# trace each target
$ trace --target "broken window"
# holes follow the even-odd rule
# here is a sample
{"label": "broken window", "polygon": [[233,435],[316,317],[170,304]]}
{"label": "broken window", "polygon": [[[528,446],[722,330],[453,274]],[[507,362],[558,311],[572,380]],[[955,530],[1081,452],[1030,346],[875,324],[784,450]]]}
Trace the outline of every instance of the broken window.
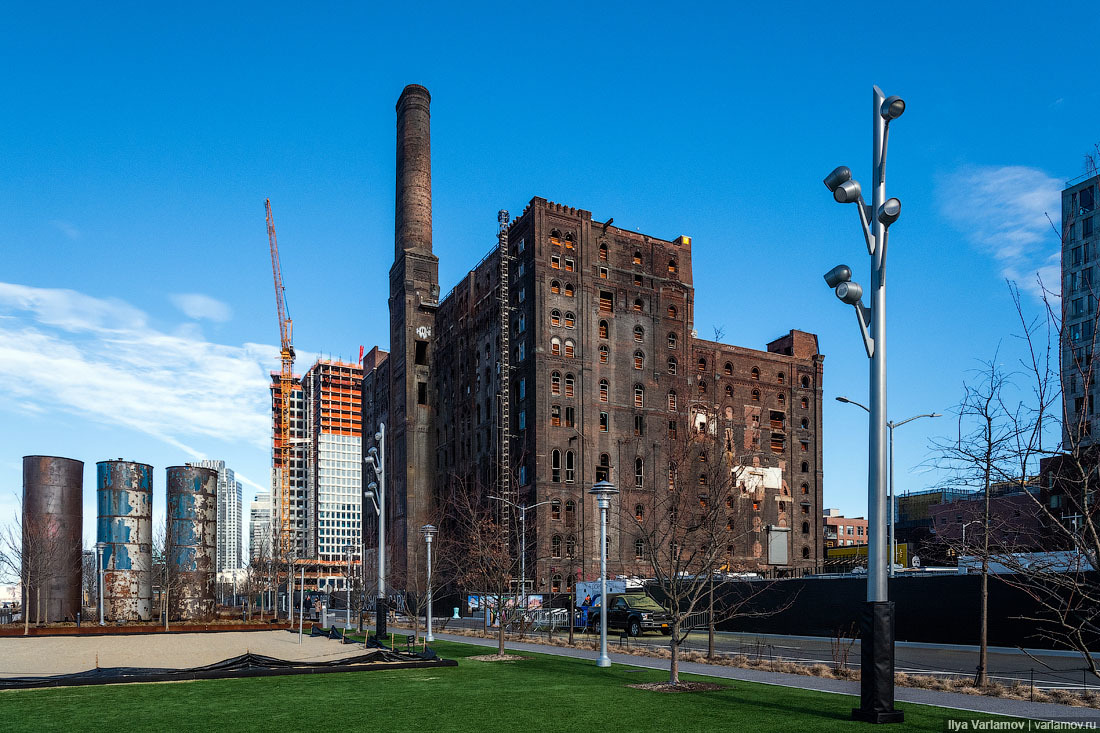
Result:
{"label": "broken window", "polygon": [[644,357],[643,353],[639,351],[634,353],[634,368],[638,370],[642,370],[644,363]]}
{"label": "broken window", "polygon": [[561,286],[560,282],[556,280],[552,280],[550,284],[551,294],[560,294],[561,290]]}
{"label": "broken window", "polygon": [[637,313],[641,313],[643,309],[643,303],[642,299],[638,298],[633,301],[633,311]]}
{"label": "broken window", "polygon": [[565,328],[571,329],[575,327],[575,315],[571,312],[566,312],[564,318],[564,324]]}
{"label": "broken window", "polygon": [[428,345],[426,341],[417,340],[415,343],[415,355],[414,357],[415,365],[422,366],[427,366],[427,347]]}
{"label": "broken window", "polygon": [[607,364],[608,360],[609,350],[607,346],[601,345],[599,348],[599,362],[602,364]]}
{"label": "broken window", "polygon": [[567,373],[565,376],[565,396],[570,397],[574,397],[574,387],[575,379],[573,373]]}
{"label": "broken window", "polygon": [[675,349],[677,345],[677,334],[674,332],[670,332],[667,337],[668,349]]}
{"label": "broken window", "polygon": [[417,405],[427,405],[427,384],[424,382],[417,382]]}
{"label": "broken window", "polygon": [[608,268],[604,267],[599,267],[599,275],[600,279],[608,279],[609,273]]}
{"label": "broken window", "polygon": [[780,454],[784,452],[785,446],[785,436],[782,434],[773,433],[771,436],[771,442],[770,444],[772,453]]}
{"label": "broken window", "polygon": [[551,426],[557,427],[561,425],[561,405],[551,405],[551,415],[550,422]]}
{"label": "broken window", "polygon": [[779,384],[784,384],[785,378],[785,373],[781,372],[777,374],[777,380]]}
{"label": "broken window", "polygon": [[644,395],[644,388],[640,385],[635,385],[634,392],[634,404],[637,409],[643,407]]}
{"label": "broken window", "polygon": [[677,310],[674,306],[670,305],[667,309],[667,316],[670,318],[676,318],[677,314]]}
{"label": "broken window", "polygon": [[609,428],[609,420],[607,412],[599,412],[599,428],[600,432],[608,432]]}
{"label": "broken window", "polygon": [[551,311],[550,318],[550,322],[552,327],[556,327],[561,325],[561,315],[559,311],[555,309]]}
{"label": "broken window", "polygon": [[565,409],[565,425],[568,427],[575,427],[575,408],[571,406],[567,406]]}
{"label": "broken window", "polygon": [[[565,520],[567,526],[572,526],[575,520],[576,508],[575,502],[572,500],[568,500],[565,504]],[[569,537],[569,542],[573,543],[573,538]],[[572,555],[572,547],[570,547],[570,555]]]}
{"label": "broken window", "polygon": [[610,461],[609,456],[606,452],[600,455],[599,462],[596,468],[596,481],[610,481]]}
{"label": "broken window", "polygon": [[[560,482],[561,478],[561,454],[559,450],[553,449],[551,457],[551,482]],[[560,519],[560,502],[558,506],[559,517]],[[552,515],[554,508],[552,505]]]}
{"label": "broken window", "polygon": [[758,368],[753,367],[750,372],[750,378],[754,380],[759,380],[760,376],[760,372]]}
{"label": "broken window", "polygon": [[760,390],[753,389],[751,394],[751,398],[753,402],[760,402]]}
{"label": "broken window", "polygon": [[564,241],[564,247],[571,250],[575,248],[574,240],[572,234],[566,234]]}
{"label": "broken window", "polygon": [[605,403],[609,401],[609,384],[608,380],[600,380],[599,385],[599,400]]}
{"label": "broken window", "polygon": [[726,384],[725,389],[725,393],[726,397],[731,398],[733,397],[733,390],[732,386]]}
{"label": "broken window", "polygon": [[633,332],[633,337],[636,342],[642,342],[644,338],[644,328],[639,325],[634,327]]}
{"label": "broken window", "polygon": [[562,505],[560,500],[556,499],[551,501],[551,520],[560,520],[561,518]]}
{"label": "broken window", "polygon": [[707,390],[707,385],[705,380],[700,380],[698,383],[698,393],[702,395],[702,394],[706,394]]}
{"label": "broken window", "polygon": [[677,438],[678,432],[677,428],[677,424],[675,420],[670,420],[668,423],[668,435],[669,439],[674,440]]}
{"label": "broken window", "polygon": [[635,415],[634,420],[634,436],[644,436],[644,416],[640,415]]}
{"label": "broken window", "polygon": [[557,356],[561,354],[561,343],[559,338],[555,337],[551,339],[551,355]]}
{"label": "broken window", "polygon": [[677,361],[675,357],[669,357],[667,364],[669,374],[674,375],[677,373]]}
{"label": "broken window", "polygon": [[669,274],[673,275],[677,274],[678,270],[677,261],[674,259],[670,259],[668,263],[668,270]]}
{"label": "broken window", "polygon": [[601,320],[598,328],[599,338],[604,339],[609,339],[609,326],[607,321]]}
{"label": "broken window", "polygon": [[598,255],[599,261],[603,262],[607,262],[609,258],[608,255],[608,248],[606,244],[600,243],[598,251]]}
{"label": "broken window", "polygon": [[675,411],[677,408],[677,394],[674,390],[670,390],[667,395],[668,411]]}
{"label": "broken window", "polygon": [[562,550],[562,538],[558,535],[554,535],[551,540],[551,557],[560,559]]}
{"label": "broken window", "polygon": [[551,267],[554,269],[561,269],[561,260],[560,256],[555,254],[551,256]]}
{"label": "broken window", "polygon": [[570,258],[566,258],[564,261],[564,268],[566,272],[574,272],[575,268],[574,260]]}
{"label": "broken window", "polygon": [[565,342],[564,353],[565,358],[574,358],[575,354],[574,341],[567,339]]}
{"label": "broken window", "polygon": [[777,430],[785,429],[785,414],[784,412],[772,410],[770,413],[770,427]]}
{"label": "broken window", "polygon": [[599,296],[599,311],[605,313],[612,313],[614,306],[614,294],[608,291],[600,291]]}
{"label": "broken window", "polygon": [[638,287],[640,287],[643,285],[642,278],[641,274],[633,274],[633,284]]}
{"label": "broken window", "polygon": [[570,283],[566,283],[564,286],[564,295],[567,297],[574,297],[574,286]]}
{"label": "broken window", "polygon": [[566,483],[573,483],[575,480],[575,452],[571,450],[566,452],[565,479]]}
{"label": "broken window", "polygon": [[560,372],[555,371],[551,373],[551,395],[559,395],[561,391],[561,376]]}

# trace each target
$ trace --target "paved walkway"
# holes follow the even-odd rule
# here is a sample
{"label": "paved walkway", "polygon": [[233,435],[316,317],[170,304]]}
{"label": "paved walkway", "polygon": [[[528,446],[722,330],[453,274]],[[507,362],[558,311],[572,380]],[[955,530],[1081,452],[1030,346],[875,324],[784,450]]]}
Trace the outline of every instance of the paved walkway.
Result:
{"label": "paved walkway", "polygon": [[289,660],[330,660],[364,653],[361,645],[346,645],[321,637],[308,637],[308,627],[300,645],[297,634],[282,630],[242,632],[225,632],[102,636],[13,637],[0,638],[0,677],[38,676],[78,672],[101,667],[187,668],[209,664],[249,652]]}
{"label": "paved walkway", "polygon": [[[895,693],[896,701],[930,705],[977,713],[1002,715],[1038,720],[1059,720],[1094,721],[1100,727],[1100,710],[1045,703],[1039,703],[949,692],[897,687]],[[856,696],[860,695],[859,682],[828,679],[810,676],[686,662],[680,662],[680,672]],[[563,656],[595,660],[597,655],[595,651],[522,642],[508,641],[505,646],[510,650]],[[653,669],[667,670],[669,662],[664,659],[615,653],[609,644],[609,656],[613,663]],[[434,638],[495,648],[497,640],[440,633],[436,633]]]}

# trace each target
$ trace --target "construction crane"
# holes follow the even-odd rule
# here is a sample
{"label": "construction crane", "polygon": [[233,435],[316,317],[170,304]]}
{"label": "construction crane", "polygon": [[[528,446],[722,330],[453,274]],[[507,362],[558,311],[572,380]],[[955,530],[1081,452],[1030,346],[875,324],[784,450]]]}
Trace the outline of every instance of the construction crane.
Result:
{"label": "construction crane", "polygon": [[274,279],[276,301],[280,332],[280,353],[281,361],[280,386],[280,402],[278,414],[278,429],[277,452],[281,469],[278,473],[279,479],[279,506],[278,557],[288,558],[291,548],[290,503],[291,419],[291,396],[293,388],[293,366],[295,354],[292,344],[292,321],[288,316],[278,248],[270,201],[266,198],[265,203],[267,228]]}

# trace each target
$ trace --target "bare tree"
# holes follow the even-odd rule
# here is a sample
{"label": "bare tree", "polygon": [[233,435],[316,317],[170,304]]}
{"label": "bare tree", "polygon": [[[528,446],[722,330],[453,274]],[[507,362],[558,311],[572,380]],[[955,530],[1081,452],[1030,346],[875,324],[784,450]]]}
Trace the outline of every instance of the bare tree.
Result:
{"label": "bare tree", "polygon": [[696,419],[695,428],[686,440],[669,443],[673,453],[667,490],[655,489],[650,507],[619,508],[626,516],[619,523],[635,535],[637,546],[655,577],[655,587],[668,605],[672,620],[669,641],[671,654],[669,684],[678,685],[680,648],[692,629],[691,617],[706,610],[714,620],[723,621],[737,617],[770,615],[784,608],[761,609],[755,602],[771,586],[771,581],[745,582],[738,592],[715,594],[712,589],[715,575],[725,580],[731,573],[757,569],[750,551],[739,552],[738,548],[746,549],[753,531],[745,528],[742,518],[751,515],[752,496],[740,488],[733,471],[738,462],[734,455],[732,442],[719,440],[708,432],[704,421]]}
{"label": "bare tree", "polygon": [[37,522],[27,518],[21,508],[17,515],[9,525],[0,531],[0,560],[5,574],[18,579],[23,589],[22,613],[24,621],[24,634],[28,634],[33,606],[36,626],[49,623],[49,588],[57,577],[64,572],[65,553],[59,552],[59,528],[47,518]]}
{"label": "bare tree", "polygon": [[172,607],[171,601],[181,589],[183,582],[176,572],[176,567],[173,561],[174,551],[172,535],[165,526],[158,526],[154,532],[152,547],[153,565],[153,582],[159,584],[160,595],[159,600],[160,609],[163,616],[165,632],[169,630],[170,611]]}
{"label": "bare tree", "polygon": [[[402,600],[404,613],[412,618],[415,636],[420,633],[420,618],[425,615],[430,591],[433,603],[452,587],[457,579],[459,563],[456,554],[459,543],[441,507],[436,504],[425,513],[424,520],[438,529],[433,539],[431,555],[432,567],[431,589],[427,583],[427,543],[421,538],[409,551],[404,571],[390,575],[391,587],[404,589]],[[416,531],[419,536],[421,528],[416,527]]]}

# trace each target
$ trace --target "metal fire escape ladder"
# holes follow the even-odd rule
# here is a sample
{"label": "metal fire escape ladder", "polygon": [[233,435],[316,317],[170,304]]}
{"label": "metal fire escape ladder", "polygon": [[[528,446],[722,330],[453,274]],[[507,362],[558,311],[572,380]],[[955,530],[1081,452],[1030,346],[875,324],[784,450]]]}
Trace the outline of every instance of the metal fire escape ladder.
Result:
{"label": "metal fire escape ladder", "polygon": [[[514,503],[515,499],[512,487],[510,450],[511,424],[510,395],[511,374],[510,359],[511,352],[510,339],[510,282],[508,240],[508,224],[510,217],[508,211],[502,210],[498,212],[498,242],[500,266],[500,288],[499,293],[501,342],[500,347],[500,368],[498,393],[500,402],[500,432],[499,443],[500,461],[498,471],[499,495]],[[508,519],[510,515],[508,504],[501,503],[502,528],[505,537],[510,536]]]}

